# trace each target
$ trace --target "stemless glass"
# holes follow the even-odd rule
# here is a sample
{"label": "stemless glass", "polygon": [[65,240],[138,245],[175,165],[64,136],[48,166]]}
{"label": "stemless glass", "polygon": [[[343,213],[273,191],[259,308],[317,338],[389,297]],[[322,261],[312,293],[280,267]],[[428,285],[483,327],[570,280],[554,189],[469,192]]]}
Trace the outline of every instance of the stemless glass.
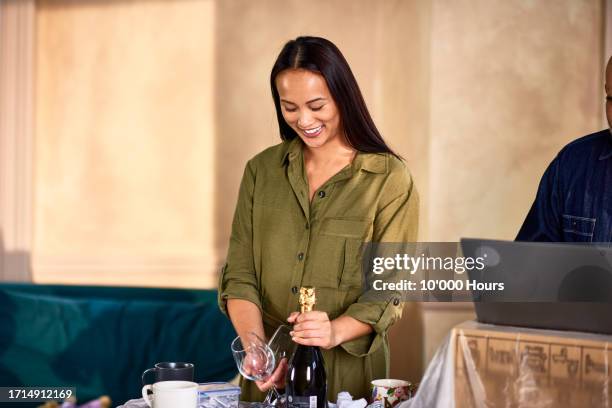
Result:
{"label": "stemless glass", "polygon": [[250,332],[243,339],[239,336],[234,339],[231,344],[231,350],[239,371],[241,375],[247,379],[254,381],[264,380],[272,374],[275,367],[275,358],[274,354],[267,344],[258,336],[254,333]]}

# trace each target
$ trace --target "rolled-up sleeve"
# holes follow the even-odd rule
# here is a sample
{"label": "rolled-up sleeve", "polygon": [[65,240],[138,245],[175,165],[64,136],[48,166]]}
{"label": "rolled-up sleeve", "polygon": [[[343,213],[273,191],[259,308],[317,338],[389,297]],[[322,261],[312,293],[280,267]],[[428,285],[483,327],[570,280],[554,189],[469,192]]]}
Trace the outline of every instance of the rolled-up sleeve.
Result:
{"label": "rolled-up sleeve", "polygon": [[[391,325],[401,318],[403,306],[400,293],[393,291],[378,292],[371,289],[363,293],[358,300],[347,308],[343,315],[351,317],[361,322],[371,325],[373,329],[372,333],[342,344],[342,348],[352,355],[361,357],[376,351],[384,342],[387,332]],[[416,241],[418,232],[418,221],[419,201],[418,194],[406,169],[405,177],[389,189],[402,192],[390,200],[382,204],[374,221],[373,243],[411,243]]]}
{"label": "rolled-up sleeve", "polygon": [[240,187],[237,205],[234,215],[227,259],[219,277],[218,296],[219,307],[223,313],[227,314],[227,299],[243,299],[252,302],[261,309],[260,291],[255,271],[253,257],[253,223],[252,210],[256,171],[250,161],[246,166]]}

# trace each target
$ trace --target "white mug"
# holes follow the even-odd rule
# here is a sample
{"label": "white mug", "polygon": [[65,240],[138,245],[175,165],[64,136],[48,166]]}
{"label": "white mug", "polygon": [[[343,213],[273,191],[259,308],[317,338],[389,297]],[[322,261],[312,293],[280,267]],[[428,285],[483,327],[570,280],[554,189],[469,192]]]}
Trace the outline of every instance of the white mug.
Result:
{"label": "white mug", "polygon": [[[194,382],[184,381],[162,381],[146,385],[142,389],[142,396],[149,407],[156,408],[198,408],[198,384]],[[153,395],[152,399],[148,392],[150,389]]]}

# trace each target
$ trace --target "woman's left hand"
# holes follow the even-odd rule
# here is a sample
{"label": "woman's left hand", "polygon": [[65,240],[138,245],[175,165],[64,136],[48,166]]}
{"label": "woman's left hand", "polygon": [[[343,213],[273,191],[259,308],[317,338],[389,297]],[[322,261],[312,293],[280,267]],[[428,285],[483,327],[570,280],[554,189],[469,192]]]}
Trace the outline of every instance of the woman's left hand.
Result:
{"label": "woman's left hand", "polygon": [[339,344],[334,328],[334,324],[329,318],[326,312],[318,311],[312,311],[303,313],[294,312],[288,317],[287,321],[294,324],[293,329],[290,333],[294,342],[302,345],[317,346],[326,349],[331,349]]}

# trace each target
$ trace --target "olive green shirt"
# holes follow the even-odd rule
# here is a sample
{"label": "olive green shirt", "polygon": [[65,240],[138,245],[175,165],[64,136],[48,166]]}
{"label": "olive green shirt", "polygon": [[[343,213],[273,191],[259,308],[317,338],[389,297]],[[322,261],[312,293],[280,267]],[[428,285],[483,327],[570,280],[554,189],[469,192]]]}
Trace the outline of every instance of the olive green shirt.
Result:
{"label": "olive green shirt", "polygon": [[[404,162],[389,154],[357,153],[352,163],[333,176],[316,191],[311,202],[303,158],[303,142],[298,138],[271,147],[257,155],[247,163],[241,184],[233,222],[227,261],[221,273],[219,285],[219,306],[226,313],[226,298],[246,299],[261,308],[265,331],[268,338],[280,324],[285,324],[289,313],[298,310],[299,286],[315,286],[317,301],[314,309],[326,312],[331,320],[345,314],[373,327],[372,333],[323,352],[328,382],[328,399],[334,402],[339,391],[349,391],[355,398],[368,397],[372,378],[388,378],[389,352],[387,333],[390,326],[401,317],[402,304],[396,295],[383,301],[367,302],[362,289],[361,246],[363,242],[414,242],[417,236],[418,196]],[[252,382],[243,380],[241,400],[250,401],[262,400],[263,396]]]}

